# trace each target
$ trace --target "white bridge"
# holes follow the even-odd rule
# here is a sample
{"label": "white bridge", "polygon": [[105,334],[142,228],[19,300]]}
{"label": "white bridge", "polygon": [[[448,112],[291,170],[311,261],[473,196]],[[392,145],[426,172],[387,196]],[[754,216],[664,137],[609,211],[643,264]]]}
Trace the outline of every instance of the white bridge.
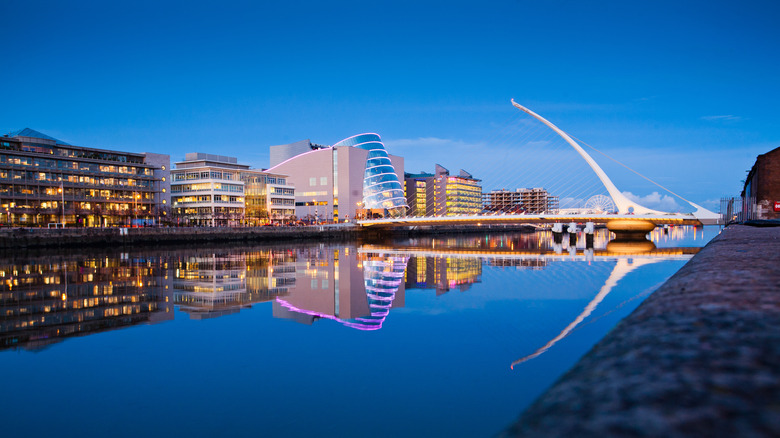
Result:
{"label": "white bridge", "polygon": [[552,130],[577,152],[593,171],[606,189],[617,210],[616,214],[594,213],[583,210],[552,214],[480,214],[453,216],[441,216],[403,217],[361,220],[356,223],[364,227],[433,226],[460,225],[470,225],[487,226],[495,224],[549,224],[553,223],[588,222],[606,224],[610,231],[632,233],[650,232],[655,226],[664,224],[681,225],[718,225],[721,219],[719,215],[681,197],[693,207],[694,211],[687,213],[670,213],[651,209],[641,205],[625,196],[614,184],[602,169],[588,153],[566,133],[536,113],[512,100],[512,105],[544,124]]}

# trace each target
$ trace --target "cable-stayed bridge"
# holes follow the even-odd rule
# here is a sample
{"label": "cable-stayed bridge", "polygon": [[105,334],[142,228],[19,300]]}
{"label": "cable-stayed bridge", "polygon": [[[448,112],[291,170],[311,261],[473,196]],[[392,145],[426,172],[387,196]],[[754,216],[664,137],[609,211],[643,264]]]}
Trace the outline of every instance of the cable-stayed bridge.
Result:
{"label": "cable-stayed bridge", "polygon": [[[575,204],[579,201],[579,208],[552,208],[541,211],[523,212],[507,211],[436,215],[431,211],[413,216],[387,217],[379,219],[358,220],[358,224],[364,227],[383,228],[406,226],[428,226],[471,225],[583,223],[605,224],[611,231],[629,233],[647,232],[659,225],[711,225],[720,223],[720,215],[691,202],[631,169],[635,173],[689,204],[691,212],[668,212],[646,207],[619,190],[599,164],[568,134],[538,114],[512,100],[512,105],[521,111],[526,118],[520,123],[524,128],[519,138],[508,136],[499,140],[503,141],[505,149],[511,149],[515,144],[539,146],[533,153],[534,161],[539,149],[550,155],[550,165],[532,165],[532,170],[525,180],[532,184],[546,173],[554,175],[556,180],[550,183],[559,187],[569,187],[573,193],[564,197],[568,204]],[[582,187],[591,188],[598,186],[597,194],[589,199],[598,201],[595,206],[583,206],[582,194],[586,192]],[[562,157],[566,152],[573,156],[580,168],[574,172],[562,167]],[[586,184],[568,181],[566,177],[587,173],[595,181]],[[511,180],[510,171],[489,169],[485,172],[504,175],[503,184],[521,186]],[[528,156],[521,159],[507,155],[509,164],[501,163],[511,169],[512,161],[532,161]],[[549,147],[556,140],[567,151],[555,150]]]}

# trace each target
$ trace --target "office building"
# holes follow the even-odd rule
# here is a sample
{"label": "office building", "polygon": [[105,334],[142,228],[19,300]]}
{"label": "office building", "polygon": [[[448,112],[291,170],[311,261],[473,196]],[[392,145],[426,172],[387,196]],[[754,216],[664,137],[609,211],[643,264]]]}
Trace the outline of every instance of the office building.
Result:
{"label": "office building", "polygon": [[423,172],[416,174],[404,173],[404,185],[407,203],[409,207],[407,215],[419,217],[426,216],[433,216],[434,212],[433,207],[433,202],[435,190],[435,175],[428,173]]}
{"label": "office building", "polygon": [[473,178],[471,174],[462,169],[458,175],[450,175],[449,170],[436,163],[434,174],[423,173],[415,174],[405,174],[405,196],[410,208],[409,215],[418,216],[447,216],[479,214],[482,210],[481,191],[481,180]]}
{"label": "office building", "polygon": [[281,222],[290,220],[294,214],[294,187],[288,184],[287,177],[280,174],[251,169],[249,165],[239,164],[236,157],[232,157],[201,153],[187,153],[184,161],[175,163],[175,169],[171,171],[171,199],[175,223],[199,226],[227,226],[258,225],[272,221]]}
{"label": "office building", "polygon": [[168,155],[149,153],[134,153],[74,146],[31,129],[26,128],[0,137],[0,224],[17,226],[46,226],[50,224],[65,224],[69,226],[116,226],[164,221],[168,214],[170,178],[170,159]]}
{"label": "office building", "polygon": [[[328,147],[312,144],[307,140],[286,145],[271,146],[271,156],[276,158],[273,166],[267,171],[288,175],[288,181],[296,187],[295,196],[296,216],[308,221],[340,222],[357,217],[401,216],[406,212],[406,203],[398,174],[403,174],[404,158],[388,155],[378,134],[362,134],[348,138]],[[280,163],[275,162],[285,157],[290,157]]]}

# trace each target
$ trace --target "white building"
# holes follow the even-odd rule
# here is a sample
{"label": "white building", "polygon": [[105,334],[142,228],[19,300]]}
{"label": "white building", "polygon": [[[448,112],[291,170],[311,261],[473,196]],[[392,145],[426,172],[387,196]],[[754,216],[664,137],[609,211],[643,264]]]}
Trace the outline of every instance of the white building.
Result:
{"label": "white building", "polygon": [[293,213],[294,201],[294,187],[288,184],[286,176],[252,169],[247,165],[236,163],[238,158],[200,153],[187,153],[184,161],[175,163],[176,168],[171,171],[171,201],[174,219],[180,223],[202,226],[224,226],[257,225],[274,219],[278,221],[288,220]]}
{"label": "white building", "polygon": [[[342,222],[356,217],[359,212],[395,216],[404,214],[407,207],[399,176],[404,174],[404,158],[388,155],[377,134],[361,134],[341,141],[330,147],[312,144],[307,140],[286,145],[271,146],[271,156],[277,158],[272,161],[275,165],[267,171],[289,175],[288,181],[295,186],[295,205],[298,218],[309,220]],[[287,159],[276,164],[282,158]]]}

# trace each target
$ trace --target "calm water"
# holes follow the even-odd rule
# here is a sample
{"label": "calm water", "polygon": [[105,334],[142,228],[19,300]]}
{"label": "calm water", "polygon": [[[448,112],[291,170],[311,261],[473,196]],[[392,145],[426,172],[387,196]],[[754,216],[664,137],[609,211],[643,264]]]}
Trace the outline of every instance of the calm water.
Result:
{"label": "calm water", "polygon": [[0,369],[3,392],[0,408],[4,436],[469,436],[491,436],[504,428],[608,331],[679,268],[719,230],[681,227],[652,233],[653,246],[634,246],[606,241],[606,234],[598,234],[591,245],[581,236],[575,247],[567,238],[557,244],[549,233],[427,238],[368,245],[344,244],[226,247],[157,251],[123,250],[77,254],[16,254],[0,256]]}

